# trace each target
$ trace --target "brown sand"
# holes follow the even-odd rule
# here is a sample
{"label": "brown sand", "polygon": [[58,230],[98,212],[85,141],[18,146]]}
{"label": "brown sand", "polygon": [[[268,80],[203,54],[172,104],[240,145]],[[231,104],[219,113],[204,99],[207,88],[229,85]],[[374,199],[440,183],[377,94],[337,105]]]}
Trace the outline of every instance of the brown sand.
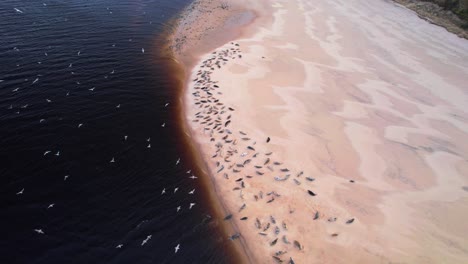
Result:
{"label": "brown sand", "polygon": [[[271,8],[262,9],[236,1],[240,5],[216,19],[221,28],[232,14],[251,9],[259,19],[240,24],[249,26],[225,35],[226,39],[237,39],[203,55],[190,73],[185,100],[186,116],[191,128],[189,136],[197,143],[215,189],[225,209],[234,215],[227,222],[241,235],[231,243],[240,243],[250,256],[247,261],[255,263],[274,263],[279,260],[301,263],[464,263],[468,261],[468,94],[468,42],[420,19],[411,12],[387,1],[344,0],[330,1],[259,1]],[[184,54],[208,48],[197,44],[184,51],[180,49],[179,57],[184,62]],[[209,43],[214,35],[201,37],[200,43]]]}

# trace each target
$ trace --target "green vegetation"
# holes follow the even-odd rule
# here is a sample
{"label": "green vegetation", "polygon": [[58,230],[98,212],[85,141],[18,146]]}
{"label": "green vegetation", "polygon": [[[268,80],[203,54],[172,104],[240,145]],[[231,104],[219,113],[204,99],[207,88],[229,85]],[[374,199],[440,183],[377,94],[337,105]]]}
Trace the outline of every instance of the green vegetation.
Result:
{"label": "green vegetation", "polygon": [[468,0],[422,0],[428,2],[432,2],[444,8],[444,9],[452,11],[455,14],[461,19],[467,23],[463,24],[464,28],[468,27]]}

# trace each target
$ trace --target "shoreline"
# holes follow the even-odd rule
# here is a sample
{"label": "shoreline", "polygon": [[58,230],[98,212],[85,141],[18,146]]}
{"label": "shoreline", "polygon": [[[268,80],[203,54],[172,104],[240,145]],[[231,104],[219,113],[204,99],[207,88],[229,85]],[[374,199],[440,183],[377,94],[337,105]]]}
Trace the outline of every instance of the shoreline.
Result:
{"label": "shoreline", "polygon": [[[246,243],[242,237],[239,238],[239,244],[229,241],[229,237],[236,234],[236,230],[239,230],[235,222],[222,220],[230,213],[223,200],[218,198],[224,196],[219,191],[212,177],[213,173],[210,169],[206,160],[202,158],[201,146],[197,141],[193,135],[194,131],[190,124],[187,114],[188,110],[186,95],[188,89],[187,85],[190,81],[192,71],[206,53],[219,47],[220,46],[245,34],[244,30],[248,27],[255,23],[259,16],[255,9],[247,9],[243,10],[241,6],[236,6],[236,10],[233,13],[229,12],[217,18],[217,22],[210,21],[221,29],[219,22],[230,18],[241,12],[251,12],[253,15],[249,21],[244,21],[235,27],[230,28],[230,31],[220,41],[215,39],[220,35],[210,36],[205,36],[197,41],[192,40],[192,43],[179,43],[174,39],[179,35],[183,35],[188,29],[180,25],[181,21],[185,21],[181,17],[197,8],[197,5],[206,4],[203,9],[217,8],[213,5],[213,1],[197,0],[190,4],[174,22],[175,29],[169,31],[165,34],[169,40],[168,46],[166,50],[171,53],[175,63],[182,72],[182,89],[178,104],[180,106],[179,117],[182,121],[182,130],[187,142],[191,149],[192,156],[198,166],[199,175],[203,178],[203,185],[205,185],[215,210],[215,221],[220,224],[225,235],[223,239],[229,243],[228,247],[233,249],[236,253],[237,259],[233,259],[232,263],[254,263],[252,254],[247,248]],[[217,40],[210,45],[205,45],[207,40]],[[183,49],[175,48],[176,45],[181,45]],[[198,31],[210,30],[202,27]],[[211,26],[208,22],[206,25]]]}
{"label": "shoreline", "polygon": [[[457,228],[447,230],[438,225],[439,218],[424,219],[426,212],[434,213],[438,203],[451,202],[451,211],[466,205],[462,186],[468,185],[461,177],[467,169],[459,159],[467,156],[468,145],[450,143],[445,149],[433,146],[432,139],[447,140],[438,131],[454,136],[461,133],[452,127],[466,117],[462,107],[466,98],[458,91],[463,85],[463,60],[452,55],[465,56],[462,42],[432,26],[424,24],[387,2],[378,1],[371,8],[363,1],[350,4],[344,1],[340,4],[364,13],[358,17],[331,3],[310,4],[305,1],[293,2],[280,1],[271,5],[273,19],[257,22],[258,28],[243,24],[235,41],[207,47],[185,51],[197,55],[179,60],[185,67],[184,88],[180,102],[185,129],[213,191],[213,198],[221,207],[219,219],[232,212],[232,220],[220,221],[228,236],[240,233],[231,243],[244,258],[242,262],[267,263],[293,260],[297,263],[338,263],[353,262],[376,263],[394,261],[406,263],[422,262],[435,263],[448,257],[454,261],[463,259],[464,253],[461,222],[462,215],[454,213],[444,220]],[[391,14],[403,15],[401,24],[386,23],[385,29],[402,44],[415,34],[407,31],[406,22],[422,27],[421,39],[427,39],[430,31],[437,31],[454,44],[449,55],[453,63],[442,62],[452,69],[451,80],[440,79],[446,72],[442,66],[434,66],[429,72],[420,61],[432,62],[435,51],[428,51],[438,39],[423,43],[424,49],[388,46],[390,38],[373,28],[374,24],[362,18],[385,9]],[[459,251],[449,256],[441,238],[449,233]],[[418,59],[404,58],[412,63],[410,69],[396,62],[402,52],[414,52]],[[365,40],[357,48],[340,41],[357,35],[356,40]],[[442,178],[440,164],[455,168]],[[429,83],[414,76],[413,71],[426,73]],[[445,115],[447,108],[462,119],[456,121]],[[434,83],[450,92],[446,94],[438,93]],[[443,194],[447,187],[454,190],[448,198]],[[427,229],[433,233],[435,237],[426,237]],[[375,36],[384,40],[377,43]],[[431,122],[435,116],[439,123]]]}
{"label": "shoreline", "polygon": [[446,29],[448,31],[462,38],[468,39],[468,33],[467,29],[463,29],[460,25],[468,23],[468,22],[464,21],[451,11],[448,15],[445,9],[432,2],[417,1],[411,0],[392,0],[396,3],[404,7],[413,11],[422,19],[428,21],[428,22]]}

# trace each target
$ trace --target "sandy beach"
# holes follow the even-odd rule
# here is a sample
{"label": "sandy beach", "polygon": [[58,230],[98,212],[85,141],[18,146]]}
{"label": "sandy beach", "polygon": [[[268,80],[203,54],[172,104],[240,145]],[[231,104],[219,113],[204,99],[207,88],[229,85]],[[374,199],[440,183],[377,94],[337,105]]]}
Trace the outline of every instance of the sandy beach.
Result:
{"label": "sandy beach", "polygon": [[[247,255],[246,262],[259,263],[464,263],[468,261],[468,83],[468,41],[417,17],[413,12],[390,1],[339,0],[335,1],[259,1],[253,4],[247,1],[201,1],[192,6],[189,22],[182,23],[175,33],[175,55],[186,69],[187,83],[183,99],[184,113],[188,126],[187,134],[196,145],[216,194],[226,212],[224,222],[230,226],[232,243],[239,243],[240,252]],[[188,36],[181,40],[180,34]]]}

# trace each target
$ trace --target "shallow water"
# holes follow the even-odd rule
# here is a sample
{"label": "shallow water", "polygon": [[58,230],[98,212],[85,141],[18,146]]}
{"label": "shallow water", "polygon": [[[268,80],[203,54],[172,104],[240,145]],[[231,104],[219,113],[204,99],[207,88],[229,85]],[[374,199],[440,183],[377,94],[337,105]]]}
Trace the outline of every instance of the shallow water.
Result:
{"label": "shallow water", "polygon": [[[159,53],[163,44],[158,37],[167,27],[167,21],[188,4],[188,0],[155,0],[40,1],[5,0],[0,2],[0,151],[0,224],[3,230],[0,242],[1,263],[215,263],[228,262],[229,255],[225,249],[228,242],[219,231],[217,220],[208,221],[206,216],[212,211],[200,188],[199,179],[190,179],[186,172],[193,168],[189,154],[185,154],[177,119],[177,81],[170,71],[170,60]],[[173,248],[180,243],[180,250],[176,255]],[[150,234],[151,238],[144,246],[140,245]],[[45,234],[38,234],[33,229],[42,229]],[[187,193],[196,188],[194,195]],[[196,204],[189,210],[190,203]],[[164,187],[167,193],[161,195]]]}

